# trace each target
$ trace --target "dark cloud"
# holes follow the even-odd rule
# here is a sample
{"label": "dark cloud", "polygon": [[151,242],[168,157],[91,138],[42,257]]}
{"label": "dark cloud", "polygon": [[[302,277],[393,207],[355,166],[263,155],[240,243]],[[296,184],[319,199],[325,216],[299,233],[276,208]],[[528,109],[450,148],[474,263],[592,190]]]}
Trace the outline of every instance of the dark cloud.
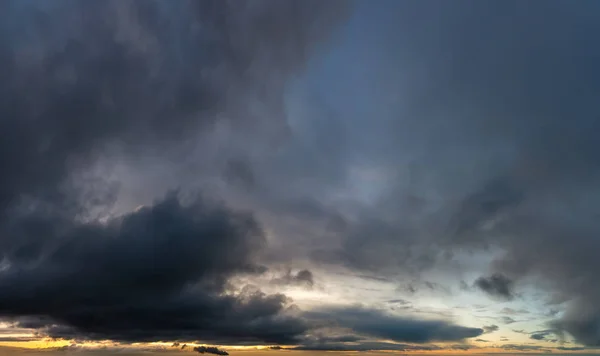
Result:
{"label": "dark cloud", "polygon": [[357,275],[358,278],[375,281],[382,282],[390,282],[390,280],[388,278],[377,276],[366,275],[362,274],[363,275]]}
{"label": "dark cloud", "polygon": [[[456,246],[478,250],[491,247],[500,252],[491,266],[494,271],[516,281],[533,275],[549,293],[556,292],[571,301],[555,325],[587,345],[599,345],[600,309],[597,302],[600,292],[594,273],[600,266],[593,252],[600,248],[600,226],[597,221],[598,189],[596,182],[600,174],[600,147],[594,134],[600,127],[598,107],[593,96],[600,88],[598,78],[600,74],[595,64],[600,55],[592,35],[600,29],[597,2],[583,1],[574,6],[558,1],[548,1],[529,7],[518,1],[466,1],[459,6],[436,0],[436,5],[416,3],[395,5],[400,15],[394,33],[406,34],[388,38],[387,46],[394,46],[405,67],[414,71],[409,82],[414,90],[405,99],[413,104],[398,123],[399,129],[410,128],[405,151],[417,156],[432,183],[426,186],[447,202],[438,209],[437,226],[447,226],[445,240],[439,243],[452,249]],[[490,282],[489,287],[497,296],[509,297],[511,292]]]}
{"label": "dark cloud", "polygon": [[534,333],[530,335],[530,339],[537,340],[544,340],[546,338],[547,334],[545,333]]}
{"label": "dark cloud", "polygon": [[207,353],[218,355],[227,356],[230,354],[227,351],[220,349],[216,347],[199,346],[193,348],[193,351],[195,351],[202,354]]}
{"label": "dark cloud", "polygon": [[[289,84],[308,65],[319,67],[310,57],[343,16],[346,2],[256,0],[239,7],[231,1],[106,1],[90,4],[74,1],[14,1],[0,3],[0,234],[0,254],[10,268],[0,271],[0,311],[48,334],[95,338],[126,336],[133,339],[188,338],[187,329],[210,340],[245,342],[244,337],[263,342],[291,342],[308,328],[301,319],[286,315],[286,298],[249,289],[243,296],[232,294],[229,276],[262,270],[254,256],[260,249],[229,241],[241,251],[185,238],[176,248],[182,261],[153,244],[162,240],[130,221],[151,221],[149,212],[168,205],[185,215],[186,206],[163,202],[122,218],[106,217],[120,197],[122,180],[91,168],[115,155],[134,171],[141,158],[160,163],[153,170],[170,173],[173,165],[195,173],[154,185],[139,171],[130,179],[152,199],[162,195],[165,185],[184,185],[204,175],[219,176],[209,190],[235,206],[251,207],[273,234],[264,262],[298,259],[353,269],[352,274],[399,281],[407,274],[420,280],[405,287],[408,293],[444,289],[424,281],[422,271],[462,281],[465,272],[492,273],[477,280],[475,286],[494,297],[514,298],[513,284],[533,283],[562,305],[551,327],[586,345],[600,345],[600,289],[597,280],[600,226],[598,222],[600,159],[597,135],[600,125],[597,94],[600,90],[597,1],[566,2],[557,0],[531,3],[516,0],[404,2],[383,0],[375,6],[363,0],[345,30],[351,40],[338,43],[343,53],[315,72],[324,99],[297,100],[303,111],[292,120],[283,99]],[[337,311],[330,318],[361,333],[405,339],[431,340],[478,333],[447,324],[424,324],[370,312]],[[198,333],[196,324],[169,315],[183,313],[209,319]],[[152,243],[139,242],[116,224],[133,229]],[[514,324],[513,313],[504,311],[499,322]],[[157,260],[164,262],[165,270],[146,271]],[[195,229],[193,219],[170,217]],[[366,320],[358,324],[356,312]],[[117,274],[113,265],[127,271]]]}
{"label": "dark cloud", "polygon": [[456,344],[448,347],[449,350],[460,350],[464,351],[473,349],[478,347],[476,347],[471,345],[463,344]]}
{"label": "dark cloud", "polygon": [[430,351],[443,349],[441,347],[433,345],[413,345],[385,342],[371,341],[369,342],[364,342],[352,344],[338,343],[319,343],[303,345],[294,347],[294,350],[311,351]]}
{"label": "dark cloud", "polygon": [[490,326],[485,326],[483,327],[484,333],[485,334],[491,333],[499,330],[499,327],[496,325],[488,325]]}
{"label": "dark cloud", "polygon": [[103,150],[106,144],[127,144],[130,150],[158,153],[162,143],[169,141],[178,143],[224,114],[236,118],[244,111],[244,119],[237,124],[259,127],[258,117],[250,118],[247,100],[257,100],[272,112],[260,116],[274,118],[270,125],[282,125],[281,94],[287,77],[303,67],[314,46],[338,18],[339,2],[331,2],[326,5],[296,1],[287,2],[253,1],[242,7],[233,5],[228,1],[184,1],[167,5],[159,1],[107,1],[90,4],[61,0],[49,5],[42,1],[7,1],[2,4],[2,40],[0,51],[3,75],[0,130],[3,134],[0,147],[2,175],[1,179],[0,206],[3,210],[17,203],[51,199],[54,204],[67,187],[60,185],[79,167]]}
{"label": "dark cloud", "polygon": [[[165,169],[171,160],[183,161],[191,146],[187,142],[208,141],[218,125],[228,125],[232,132],[243,132],[248,141],[274,142],[287,134],[283,97],[288,80],[303,70],[312,53],[344,16],[346,4],[340,2],[251,0],[241,6],[230,1],[107,1],[88,3],[60,0],[51,3],[36,1],[4,1],[0,6],[0,59],[2,78],[0,85],[0,192],[0,316],[54,338],[111,339],[120,341],[195,340],[229,343],[290,343],[307,329],[302,320],[287,313],[288,299],[281,294],[267,295],[252,287],[236,291],[228,282],[231,276],[263,271],[255,261],[265,242],[260,226],[250,214],[239,213],[207,200],[173,195],[121,217],[110,215],[119,192],[118,178],[114,183],[107,172],[94,173],[93,166],[104,159],[141,159],[149,157],[158,162],[158,170]],[[252,174],[233,162],[227,175],[251,182]],[[293,277],[312,283],[312,275],[307,271]],[[149,200],[164,195],[149,186]],[[144,174],[137,175],[136,185],[145,186]]]}
{"label": "dark cloud", "polygon": [[586,348],[584,347],[561,347],[563,346],[555,348],[558,350],[565,351],[579,351],[586,350]]}
{"label": "dark cloud", "polygon": [[455,341],[478,336],[483,333],[483,329],[459,326],[448,322],[427,320],[409,319],[385,313],[378,310],[357,307],[355,308],[331,308],[308,312],[306,316],[326,322],[327,326],[348,328],[359,334],[381,339],[392,340],[396,342],[423,343],[438,341]]}
{"label": "dark cloud", "polygon": [[[69,221],[56,222],[45,216],[38,216],[35,222],[42,227],[49,226],[41,241],[34,240],[7,255],[10,267],[0,274],[0,315],[15,319],[18,326],[38,329],[39,333],[58,338],[79,339],[108,339],[120,341],[195,340],[225,343],[265,342],[290,343],[307,329],[305,323],[299,318],[286,314],[287,298],[282,295],[267,295],[254,288],[246,288],[238,292],[230,291],[227,282],[230,276],[261,271],[253,261],[264,242],[263,234],[251,215],[235,212],[210,202],[198,200],[183,206],[177,196],[171,195],[154,205],[103,223],[76,224]],[[14,229],[28,227],[33,217],[29,216],[15,225]]]}
{"label": "dark cloud", "polygon": [[492,296],[510,300],[514,298],[513,289],[513,281],[503,275],[499,274],[495,274],[488,277],[479,277],[474,283],[474,285],[486,293]]}
{"label": "dark cloud", "polygon": [[313,275],[311,271],[305,269],[298,271],[295,275],[289,268],[283,276],[274,278],[270,282],[277,285],[294,285],[303,286],[311,289],[314,285],[314,280]]}

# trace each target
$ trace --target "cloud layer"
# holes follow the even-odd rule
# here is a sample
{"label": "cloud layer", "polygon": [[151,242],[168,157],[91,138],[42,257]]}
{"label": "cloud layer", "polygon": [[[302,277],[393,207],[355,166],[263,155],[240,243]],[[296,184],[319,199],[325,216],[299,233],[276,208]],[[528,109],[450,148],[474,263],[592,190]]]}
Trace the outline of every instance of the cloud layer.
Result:
{"label": "cloud layer", "polygon": [[[398,284],[396,300],[418,292],[414,286],[451,296],[456,287],[510,303],[533,289],[553,296],[544,302],[558,306],[546,331],[530,336],[540,342],[551,333],[570,335],[586,346],[600,346],[600,288],[597,282],[600,225],[598,219],[600,162],[598,93],[600,89],[598,2],[549,0],[533,4],[515,0],[447,2],[443,0],[367,2],[251,0],[241,5],[233,1],[107,1],[87,3],[71,0],[13,0],[0,3],[0,277],[0,316],[53,337],[131,341],[172,340],[246,344],[253,343],[294,344],[306,349],[364,349],[405,347],[378,344],[380,338],[399,344],[458,341],[496,330],[492,325],[481,329],[383,312],[373,306],[299,311],[283,293],[296,287],[321,288],[316,272],[340,269],[383,283]],[[234,284],[275,266],[296,263],[300,266],[258,288]],[[351,335],[315,334],[328,321]],[[521,322],[513,305],[502,309],[504,324]],[[181,188],[178,194],[164,195],[171,188]],[[281,289],[282,293],[265,293],[266,288]]]}
{"label": "cloud layer", "polygon": [[[109,339],[122,341],[195,340],[217,343],[290,343],[307,328],[301,319],[285,313],[289,300],[282,294],[267,295],[252,287],[234,291],[228,283],[229,277],[264,271],[254,260],[266,242],[260,225],[250,214],[235,212],[221,204],[182,194],[159,198],[160,192],[152,192],[155,203],[119,217],[109,213],[119,193],[108,177],[91,171],[97,161],[114,153],[135,158],[153,157],[166,162],[186,152],[185,141],[199,139],[219,122],[229,123],[235,130],[270,129],[253,135],[270,140],[285,133],[285,119],[282,109],[284,85],[290,76],[301,71],[319,41],[326,38],[332,26],[343,16],[344,6],[340,3],[250,1],[241,5],[228,1],[107,1],[91,3],[63,0],[50,3],[35,1],[3,1],[0,51],[3,79],[0,88],[0,250],[3,268],[0,272],[0,314],[20,326],[36,329],[41,335],[71,339]],[[311,276],[303,273],[294,278],[309,281]],[[264,109],[252,109],[258,102]]]}
{"label": "cloud layer", "polygon": [[[203,340],[215,343],[289,343],[307,329],[303,321],[291,315],[285,315],[288,300],[282,295],[266,295],[251,287],[240,291],[228,291],[227,280],[232,275],[261,272],[261,268],[255,264],[253,257],[264,242],[262,232],[251,216],[199,201],[183,207],[176,196],[170,196],[154,205],[104,223],[73,225],[66,222],[60,225],[55,221],[39,217],[35,223],[47,232],[40,241],[36,241],[7,256],[10,267],[0,276],[0,314],[14,318],[18,326],[36,329],[43,334],[56,338],[131,341]],[[22,222],[23,228],[31,224],[32,216]]]}

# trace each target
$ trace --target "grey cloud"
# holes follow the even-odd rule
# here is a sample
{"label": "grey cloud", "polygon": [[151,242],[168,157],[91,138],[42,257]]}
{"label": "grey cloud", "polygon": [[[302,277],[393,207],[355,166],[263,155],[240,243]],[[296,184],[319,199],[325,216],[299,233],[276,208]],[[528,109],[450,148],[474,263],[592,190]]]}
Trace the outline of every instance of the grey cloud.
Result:
{"label": "grey cloud", "polygon": [[423,343],[438,341],[455,341],[478,336],[483,333],[483,329],[459,326],[445,321],[422,320],[405,318],[389,314],[378,310],[357,307],[353,308],[331,308],[307,312],[307,318],[327,321],[333,326],[349,328],[358,334],[400,342]]}
{"label": "grey cloud", "polygon": [[[600,151],[596,134],[600,130],[596,94],[599,88],[597,61],[600,54],[593,35],[600,30],[598,16],[599,4],[593,1],[570,3],[550,0],[531,5],[520,1],[506,1],[422,2],[383,2],[378,10],[363,3],[361,9],[374,20],[372,38],[378,40],[370,49],[381,50],[381,55],[366,62],[374,68],[366,84],[385,87],[385,95],[370,95],[373,106],[386,108],[369,110],[370,118],[393,112],[388,122],[379,121],[356,129],[363,132],[366,161],[372,158],[386,168],[399,166],[398,171],[416,171],[418,180],[395,175],[395,169],[384,170],[391,180],[381,198],[364,210],[343,234],[338,253],[329,255],[329,261],[342,262],[353,268],[392,274],[431,269],[443,265],[453,256],[443,251],[498,252],[491,271],[518,283],[526,277],[535,277],[542,289],[561,296],[568,309],[557,320],[557,325],[580,341],[592,346],[600,342],[597,331],[600,293],[594,272],[600,269],[595,251],[599,250],[597,211],[599,191],[596,183],[600,174]],[[418,208],[408,204],[409,195],[423,198]],[[507,297],[513,294],[502,288],[491,288],[497,295]]]}
{"label": "grey cloud", "polygon": [[311,289],[314,285],[314,278],[312,272],[308,270],[304,269],[299,271],[295,274],[289,269],[283,276],[274,278],[271,281],[271,283],[279,285],[296,285],[303,286]]}
{"label": "grey cloud", "polygon": [[530,336],[530,339],[537,340],[544,340],[546,338],[547,334],[543,333],[535,333]]}
{"label": "grey cloud", "polygon": [[542,350],[546,350],[547,348],[540,346],[532,345],[512,344],[506,344],[501,346],[502,349],[512,351],[531,351]]}
{"label": "grey cloud", "polygon": [[394,304],[398,304],[403,305],[412,304],[408,301],[403,299],[394,299],[392,300],[388,300],[387,303]]}
{"label": "grey cloud", "polygon": [[461,350],[465,351],[467,350],[476,349],[477,347],[471,345],[463,344],[456,344],[448,347],[448,349],[453,350]]}
{"label": "grey cloud", "polygon": [[313,351],[427,351],[440,350],[441,347],[433,345],[417,345],[401,344],[385,342],[369,341],[371,342],[362,342],[354,344],[334,343],[317,343],[298,346],[293,348],[294,350]]}
{"label": "grey cloud", "polygon": [[86,4],[69,0],[59,0],[51,4],[35,1],[3,1],[0,53],[3,74],[0,130],[3,134],[0,147],[2,169],[0,198],[1,220],[6,221],[17,208],[27,209],[33,204],[78,215],[96,205],[104,205],[115,199],[103,184],[93,190],[88,181],[76,186],[73,181],[80,181],[79,173],[105,154],[109,146],[116,146],[124,154],[138,156],[162,156],[166,160],[180,159],[190,147],[182,144],[200,137],[199,131],[212,132],[215,123],[225,117],[235,130],[242,130],[246,136],[259,142],[277,139],[287,130],[282,105],[284,88],[290,76],[302,70],[311,54],[345,13],[343,2],[285,1],[255,0],[239,6],[230,1],[183,1],[175,3],[160,1],[106,1]]}
{"label": "grey cloud", "polygon": [[499,274],[495,274],[488,277],[480,277],[475,281],[474,285],[491,296],[498,297],[505,299],[510,300],[514,298],[513,286],[513,281],[503,275]]}
{"label": "grey cloud", "polygon": [[36,341],[40,338],[33,336],[0,336],[0,342],[23,342]]}
{"label": "grey cloud", "polygon": [[460,344],[444,346],[440,346],[431,344],[427,345],[420,345],[396,343],[377,341],[363,341],[352,343],[332,342],[313,342],[292,348],[295,350],[314,351],[381,351],[416,352],[423,351],[456,350],[467,350],[477,348],[473,346],[464,344]]}
{"label": "grey cloud", "polygon": [[357,277],[363,279],[376,281],[381,282],[389,282],[391,281],[387,278],[378,276],[364,275],[357,275]]}
{"label": "grey cloud", "polygon": [[220,349],[216,347],[198,346],[193,348],[193,351],[195,351],[201,354],[208,353],[217,355],[228,356],[229,354],[227,351]]}
{"label": "grey cloud", "polygon": [[[227,281],[231,275],[256,273],[255,258],[265,242],[262,232],[250,214],[232,211],[208,201],[195,201],[183,206],[176,195],[171,195],[154,205],[101,224],[77,224],[70,221],[53,221],[51,217],[39,216],[35,222],[41,226],[52,226],[41,241],[34,241],[7,255],[10,267],[0,274],[0,315],[16,321],[17,326],[37,329],[41,335],[71,339],[108,339],[120,341],[164,341],[171,340],[231,343],[264,342],[290,343],[308,328],[304,321],[286,312],[288,305],[287,298],[281,294],[267,295],[254,288],[248,287],[236,293],[228,292]],[[14,227],[29,226],[33,217],[29,216]]]}
{"label": "grey cloud", "polygon": [[558,350],[565,351],[581,351],[587,349],[584,347],[561,347],[563,346],[555,348]]}
{"label": "grey cloud", "polygon": [[[2,271],[0,281],[15,283],[23,290],[5,289],[0,295],[13,301],[34,286],[37,295],[56,295],[55,287],[42,281],[57,278],[68,265],[78,266],[77,258],[58,263],[47,253],[61,245],[72,227],[103,236],[112,228],[80,223],[96,206],[112,206],[119,185],[81,176],[113,146],[125,157],[158,156],[157,161],[182,161],[191,144],[218,163],[190,160],[180,165],[219,175],[244,192],[240,205],[252,206],[275,232],[277,246],[265,252],[271,258],[308,257],[321,264],[343,264],[356,274],[394,276],[431,270],[443,276],[464,268],[460,253],[495,255],[490,273],[518,283],[532,280],[566,307],[552,326],[587,345],[599,345],[600,292],[595,271],[599,270],[598,213],[600,161],[597,133],[600,129],[596,94],[599,90],[598,3],[594,1],[563,2],[558,0],[530,3],[514,0],[448,2],[441,0],[424,2],[383,0],[376,6],[361,1],[348,29],[359,28],[361,36],[352,36],[352,55],[344,55],[326,81],[338,86],[327,92],[342,95],[344,105],[312,105],[298,122],[286,122],[283,98],[289,80],[302,71],[320,41],[342,17],[338,1],[251,1],[240,7],[229,1],[107,1],[91,4],[68,1],[14,1],[1,3],[0,60],[2,71],[0,114],[0,252],[26,272],[22,281]],[[487,292],[505,298],[514,295],[512,289],[488,276],[479,280]],[[265,311],[283,308],[283,297],[259,296],[252,306]],[[72,245],[93,256],[86,243],[107,246],[90,237]],[[365,186],[379,188],[360,203],[354,194]],[[354,177],[354,171],[376,171],[376,182]],[[213,297],[220,280],[202,287]],[[249,273],[252,268],[236,266],[230,273]],[[499,320],[507,324],[517,321],[507,314]],[[142,173],[134,178],[135,185],[144,185]],[[352,115],[335,113],[347,105]],[[104,290],[98,296],[120,299]],[[53,330],[57,334],[70,334],[68,329]],[[151,185],[149,195],[160,195]],[[41,326],[52,323],[41,318]]]}
{"label": "grey cloud", "polygon": [[[600,315],[597,303],[600,293],[594,274],[600,267],[593,252],[599,249],[597,214],[598,190],[596,184],[600,171],[599,144],[593,133],[599,130],[598,109],[592,94],[598,91],[598,70],[594,64],[600,53],[592,43],[598,28],[598,4],[591,1],[571,5],[558,1],[549,1],[530,7],[519,1],[464,2],[459,7],[439,1],[436,5],[415,3],[397,5],[406,15],[398,19],[397,32],[408,34],[389,40],[407,53],[407,65],[424,69],[409,82],[424,89],[410,98],[423,98],[422,102],[414,101],[414,138],[428,141],[422,148],[432,153],[430,171],[446,180],[445,187],[430,185],[448,197],[448,210],[440,212],[440,224],[448,221],[447,240],[442,244],[478,249],[492,246],[503,252],[492,265],[493,270],[515,280],[534,275],[549,292],[556,292],[571,300],[564,315],[558,318],[556,325],[586,345],[599,345],[598,321]],[[510,296],[505,291],[493,288],[499,295]],[[451,196],[462,196],[457,203],[452,203]],[[444,166],[442,159],[452,163],[452,167]],[[420,33],[417,39],[407,33]],[[416,120],[425,120],[428,124],[419,124]]]}
{"label": "grey cloud", "polygon": [[491,333],[499,330],[499,327],[496,325],[488,325],[490,326],[485,326],[483,327],[484,333],[485,334]]}
{"label": "grey cloud", "polygon": [[[312,54],[346,14],[344,2],[250,0],[241,6],[231,1],[108,1],[85,3],[69,0],[52,1],[8,1],[0,3],[0,59],[2,78],[0,88],[0,259],[9,266],[0,270],[0,315],[51,337],[132,341],[169,340],[205,340],[232,343],[290,343],[307,329],[304,321],[287,313],[288,299],[281,294],[267,295],[251,287],[233,294],[227,280],[234,275],[262,271],[255,258],[264,248],[264,235],[254,217],[196,197],[170,197],[160,200],[165,188],[148,187],[149,199],[160,199],[154,204],[120,217],[108,215],[121,192],[106,172],[94,173],[91,168],[104,159],[154,159],[160,170],[182,161],[196,141],[214,142],[216,126],[225,125],[238,135],[242,131],[248,141],[269,145],[287,134],[283,95],[290,79],[303,70]],[[233,164],[229,174],[251,182],[252,174]],[[135,185],[145,186],[144,174],[138,174]],[[218,158],[225,163],[235,153],[228,152]],[[104,220],[97,221],[96,209],[103,209]],[[298,278],[308,281],[310,276],[304,273]]]}
{"label": "grey cloud", "polygon": [[511,324],[517,322],[516,320],[510,317],[504,316],[505,317],[501,317],[501,321],[505,324]]}

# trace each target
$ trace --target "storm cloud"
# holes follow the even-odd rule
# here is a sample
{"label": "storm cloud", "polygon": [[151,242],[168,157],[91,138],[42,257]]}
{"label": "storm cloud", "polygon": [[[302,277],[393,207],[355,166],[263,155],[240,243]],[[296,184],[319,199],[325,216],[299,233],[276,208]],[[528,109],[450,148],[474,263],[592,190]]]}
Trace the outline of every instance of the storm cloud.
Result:
{"label": "storm cloud", "polygon": [[2,100],[0,106],[1,156],[0,207],[3,221],[18,206],[35,204],[77,213],[109,200],[111,191],[102,184],[96,189],[87,181],[82,182],[81,174],[110,148],[135,157],[164,155],[168,152],[183,154],[188,147],[182,147],[183,142],[200,139],[199,131],[212,129],[217,121],[225,120],[248,135],[252,128],[270,132],[254,132],[256,138],[275,140],[285,134],[285,115],[281,108],[283,91],[288,78],[302,69],[316,45],[344,13],[342,4],[335,1],[325,4],[295,1],[250,1],[241,6],[225,1],[185,1],[169,4],[163,1],[108,1],[89,3],[65,0],[50,3],[35,1],[7,1],[2,4],[2,41],[0,48],[3,81],[1,86]]}
{"label": "storm cloud", "polygon": [[[243,131],[249,140],[276,141],[287,132],[282,96],[289,78],[302,71],[309,57],[344,15],[346,7],[341,2],[285,1],[249,1],[239,5],[229,1],[122,1],[82,2],[66,0],[51,2],[35,1],[4,1],[0,6],[0,61],[3,81],[0,85],[0,275],[0,315],[18,326],[36,329],[39,335],[70,339],[109,339],[118,341],[197,340],[226,343],[288,343],[307,329],[302,319],[287,314],[288,300],[283,294],[268,295],[251,286],[237,290],[228,283],[229,277],[265,271],[255,260],[266,243],[261,227],[250,213],[237,212],[218,202],[187,193],[164,195],[164,187],[147,197],[156,201],[133,212],[116,213],[113,207],[120,193],[120,182],[94,170],[96,163],[114,158],[135,160],[150,157],[157,162],[183,161],[196,141],[206,141],[218,124]],[[137,174],[137,185],[145,185],[143,174]]]}
{"label": "storm cloud", "polygon": [[[44,237],[6,256],[10,267],[0,275],[0,315],[11,318],[18,326],[37,329],[42,334],[57,338],[132,341],[147,341],[168,340],[242,343],[250,342],[288,343],[308,328],[302,320],[285,312],[289,305],[284,295],[266,295],[255,288],[247,287],[241,290],[231,290],[226,283],[231,275],[256,273],[263,270],[253,260],[264,242],[262,232],[250,215],[233,212],[205,201],[194,201],[184,206],[174,194],[151,206],[101,224],[61,224],[38,217],[36,224],[47,227]],[[21,223],[26,227],[32,223],[30,216]]]}
{"label": "storm cloud", "polygon": [[[352,303],[361,298],[336,284],[332,276],[355,276],[370,292],[384,285],[394,290],[376,300],[405,300],[414,312],[422,294],[452,298],[477,292],[476,298],[500,299],[499,315],[488,317],[508,325],[541,315],[534,308],[523,314],[521,300],[539,291],[557,311],[543,316],[549,330],[587,346],[600,346],[599,265],[600,142],[599,61],[600,4],[593,0],[526,2],[517,0],[411,1],[288,1],[266,0],[135,1],[15,0],[0,3],[0,316],[18,327],[35,329],[39,334],[72,339],[111,339],[125,342],[161,340],[223,344],[292,344],[302,349],[411,350],[404,343],[453,342],[482,335],[484,329],[384,312],[376,307],[320,306],[301,310],[277,288],[302,285],[313,288],[292,291],[301,298],[311,293]],[[263,275],[275,266],[292,266],[284,276]],[[506,350],[539,350],[539,345],[507,345]],[[338,334],[314,335],[326,325],[340,329]],[[260,274],[265,285],[254,287],[245,283]],[[546,338],[527,330],[535,342]],[[382,338],[399,344],[377,343]]]}

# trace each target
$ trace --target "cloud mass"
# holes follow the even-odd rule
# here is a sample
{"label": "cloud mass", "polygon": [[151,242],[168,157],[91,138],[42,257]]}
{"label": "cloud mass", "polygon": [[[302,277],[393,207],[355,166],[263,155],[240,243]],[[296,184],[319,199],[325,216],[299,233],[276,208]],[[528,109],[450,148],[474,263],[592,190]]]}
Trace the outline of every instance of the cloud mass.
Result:
{"label": "cloud mass", "polygon": [[177,342],[206,353],[222,354],[221,345],[280,345],[301,350],[461,350],[489,344],[508,350],[539,351],[561,346],[564,351],[600,346],[599,225],[600,131],[599,6],[595,0],[526,2],[515,0],[464,1],[270,0],[110,0],[91,2],[68,0],[7,0],[0,3],[0,331],[4,343],[45,337],[86,342]]}

